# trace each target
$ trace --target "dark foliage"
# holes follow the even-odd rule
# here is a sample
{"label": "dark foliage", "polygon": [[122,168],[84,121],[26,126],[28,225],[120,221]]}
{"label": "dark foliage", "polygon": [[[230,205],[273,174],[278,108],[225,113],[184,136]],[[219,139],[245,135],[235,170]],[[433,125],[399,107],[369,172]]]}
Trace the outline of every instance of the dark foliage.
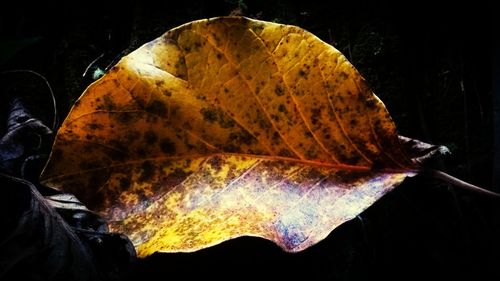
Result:
{"label": "dark foliage", "polygon": [[[31,69],[40,72],[51,82],[59,102],[60,118],[64,117],[74,101],[99,72],[107,68],[123,55],[175,26],[196,19],[237,13],[268,20],[299,25],[340,49],[360,71],[389,108],[401,134],[450,147],[453,155],[434,165],[458,177],[488,188],[492,186],[493,170],[493,100],[491,64],[492,58],[492,8],[484,3],[471,3],[461,6],[458,2],[441,6],[429,1],[391,3],[387,1],[302,1],[297,3],[275,0],[229,1],[78,1],[74,2],[40,1],[35,4],[12,2],[14,7],[0,11],[1,69]],[[237,239],[193,254],[158,254],[141,261],[129,280],[148,280],[160,273],[165,279],[181,274],[190,278],[220,278],[235,279],[231,272],[260,279],[276,277],[312,280],[422,279],[457,280],[499,280],[500,248],[500,210],[498,203],[474,194],[458,191],[431,179],[417,177],[406,182],[362,214],[360,219],[344,224],[321,243],[299,254],[286,254],[270,242],[254,238]],[[2,95],[13,94],[21,88],[31,93],[28,103],[37,104],[32,111],[49,125],[52,109],[41,84],[18,75],[2,75]]]}
{"label": "dark foliage", "polygon": [[[51,130],[38,119],[33,117],[20,99],[16,97],[9,104],[7,95],[3,96],[5,104],[10,105],[5,133],[0,140],[0,184],[2,191],[0,198],[0,221],[2,221],[2,230],[0,234],[0,280],[122,280],[135,259],[135,252],[129,239],[121,234],[109,233],[105,222],[97,215],[88,210],[75,198],[37,184],[37,176],[48,155],[42,152],[49,149]],[[40,192],[47,196],[45,199]]]}

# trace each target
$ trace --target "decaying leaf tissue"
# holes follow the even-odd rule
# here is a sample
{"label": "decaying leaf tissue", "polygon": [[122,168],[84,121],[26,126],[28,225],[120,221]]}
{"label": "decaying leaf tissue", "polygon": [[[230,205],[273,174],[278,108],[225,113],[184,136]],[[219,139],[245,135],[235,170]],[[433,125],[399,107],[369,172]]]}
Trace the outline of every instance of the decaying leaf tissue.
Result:
{"label": "decaying leaf tissue", "polygon": [[264,237],[275,242],[286,251],[300,251],[322,240],[337,226],[357,215],[409,176],[415,175],[420,168],[402,149],[395,126],[384,105],[367,86],[363,78],[339,51],[301,28],[239,17],[223,17],[192,22],[173,29],[126,56],[108,73],[89,87],[76,103],[57,134],[51,157],[42,176],[45,184],[74,194],[88,206],[108,219],[111,229],[128,235],[136,247],[139,256],[147,256],[157,251],[164,252],[193,251],[244,235]]}

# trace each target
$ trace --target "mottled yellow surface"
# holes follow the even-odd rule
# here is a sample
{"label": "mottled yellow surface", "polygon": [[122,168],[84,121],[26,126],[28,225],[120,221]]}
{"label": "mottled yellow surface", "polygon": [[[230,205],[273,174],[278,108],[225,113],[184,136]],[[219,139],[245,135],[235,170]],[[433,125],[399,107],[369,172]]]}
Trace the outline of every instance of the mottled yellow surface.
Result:
{"label": "mottled yellow surface", "polygon": [[242,235],[258,236],[272,240],[288,251],[300,251],[320,241],[338,225],[356,216],[416,169],[401,149],[394,124],[383,104],[366,85],[365,81],[340,52],[301,28],[238,17],[225,17],[192,22],[174,29],[123,58],[110,72],[90,86],[76,103],[57,134],[51,157],[41,178],[45,184],[74,194],[90,208],[97,211],[107,219],[113,231],[123,232],[131,238],[140,256],[146,256],[157,251],[193,251]]}

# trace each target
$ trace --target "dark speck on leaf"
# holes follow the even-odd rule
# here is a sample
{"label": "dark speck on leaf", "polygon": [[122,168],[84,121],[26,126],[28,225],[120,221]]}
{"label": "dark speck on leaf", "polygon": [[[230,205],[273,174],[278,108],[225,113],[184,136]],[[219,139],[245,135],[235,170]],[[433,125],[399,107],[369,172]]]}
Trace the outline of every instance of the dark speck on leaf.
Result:
{"label": "dark speck on leaf", "polygon": [[164,139],[162,139],[160,143],[160,147],[163,152],[167,154],[174,154],[176,151],[175,144],[168,139],[166,138]]}
{"label": "dark speck on leaf", "polygon": [[232,144],[228,144],[228,145],[223,146],[223,150],[226,152],[235,153],[240,152],[240,148],[239,147]]}
{"label": "dark speck on leaf", "polygon": [[154,174],[155,167],[154,166],[150,161],[145,161],[141,166],[142,171],[140,176],[138,180],[142,182],[146,181],[151,179]]}
{"label": "dark speck on leaf", "polygon": [[91,123],[88,125],[91,130],[94,130],[101,129],[104,127],[100,124],[95,123]]}
{"label": "dark speck on leaf", "polygon": [[340,72],[339,75],[339,77],[343,80],[347,79],[348,75],[348,74],[344,72]]}
{"label": "dark speck on leaf", "polygon": [[293,155],[293,154],[290,150],[286,149],[281,149],[278,153],[279,156],[288,157],[294,156]]}
{"label": "dark speck on leaf", "polygon": [[119,113],[117,117],[117,119],[120,123],[125,124],[129,123],[132,119],[132,117],[130,113],[122,112],[124,113]]}
{"label": "dark speck on leaf", "polygon": [[129,188],[131,183],[129,178],[125,177],[123,177],[119,179],[119,185],[122,190],[128,189]]}
{"label": "dark speck on leaf", "polygon": [[276,86],[275,90],[275,94],[278,96],[283,96],[284,94],[284,90],[281,86],[277,85],[279,86]]}
{"label": "dark speck on leaf", "polygon": [[159,116],[162,117],[166,116],[167,112],[167,109],[164,103],[160,102],[162,101],[154,100],[156,101],[152,101],[147,107],[146,110],[149,112]]}
{"label": "dark speck on leaf", "polygon": [[200,111],[203,116],[204,120],[210,122],[215,122],[217,119],[217,114],[216,110],[211,109],[207,108],[202,108],[201,111]]}
{"label": "dark speck on leaf", "polygon": [[155,132],[150,130],[149,130],[144,133],[144,142],[145,140],[146,144],[151,145],[155,143],[158,139],[158,138]]}
{"label": "dark speck on leaf", "polygon": [[212,123],[217,121],[219,125],[223,128],[230,128],[234,126],[235,124],[234,120],[226,114],[221,110],[216,108],[202,108],[200,112],[202,113],[204,120]]}
{"label": "dark speck on leaf", "polygon": [[214,170],[219,171],[224,163],[223,159],[219,156],[215,156],[208,160],[208,163]]}

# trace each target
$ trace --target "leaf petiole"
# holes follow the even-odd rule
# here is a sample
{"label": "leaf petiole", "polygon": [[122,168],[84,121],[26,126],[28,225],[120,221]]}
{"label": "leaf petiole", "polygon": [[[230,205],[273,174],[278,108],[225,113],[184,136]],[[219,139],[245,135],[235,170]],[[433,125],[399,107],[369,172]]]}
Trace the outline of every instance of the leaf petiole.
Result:
{"label": "leaf petiole", "polygon": [[442,180],[457,187],[485,195],[495,198],[500,199],[500,194],[494,192],[477,186],[466,182],[441,171],[432,169],[427,169],[422,172],[434,178],[436,178]]}

